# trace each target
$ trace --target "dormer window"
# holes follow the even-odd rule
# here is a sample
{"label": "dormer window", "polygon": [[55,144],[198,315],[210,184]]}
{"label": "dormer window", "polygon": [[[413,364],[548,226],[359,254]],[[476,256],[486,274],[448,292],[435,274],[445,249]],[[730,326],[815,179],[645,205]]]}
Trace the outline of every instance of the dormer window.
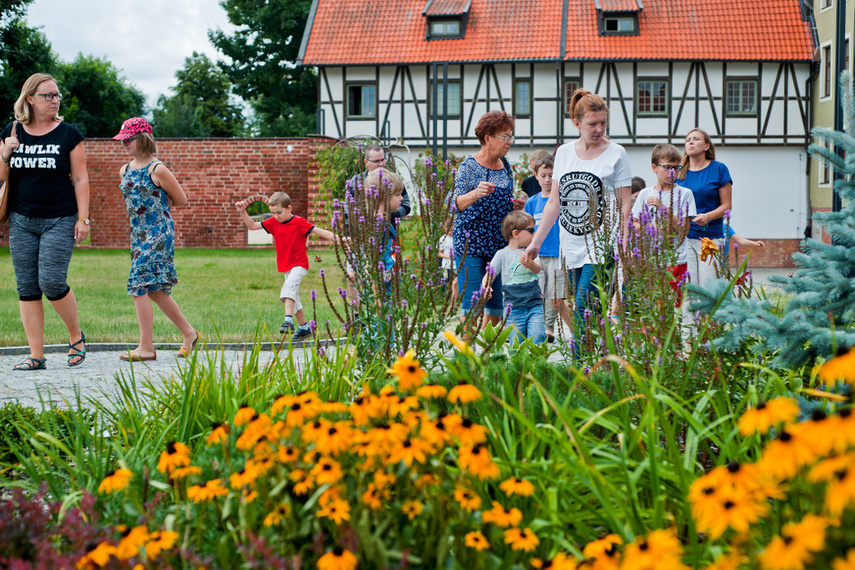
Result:
{"label": "dormer window", "polygon": [[464,38],[471,0],[428,0],[422,14],[426,19],[427,26],[425,40],[459,39]]}
{"label": "dormer window", "polygon": [[603,19],[603,35],[636,35],[638,32],[637,19],[637,15],[630,15],[616,14],[608,15],[604,14]]}
{"label": "dormer window", "polygon": [[641,0],[594,0],[597,12],[598,31],[600,36],[632,36],[639,35],[639,14],[643,8]]}
{"label": "dormer window", "polygon": [[460,19],[451,19],[447,20],[434,20],[430,22],[429,34],[430,38],[458,38],[462,37],[461,32],[462,28]]}

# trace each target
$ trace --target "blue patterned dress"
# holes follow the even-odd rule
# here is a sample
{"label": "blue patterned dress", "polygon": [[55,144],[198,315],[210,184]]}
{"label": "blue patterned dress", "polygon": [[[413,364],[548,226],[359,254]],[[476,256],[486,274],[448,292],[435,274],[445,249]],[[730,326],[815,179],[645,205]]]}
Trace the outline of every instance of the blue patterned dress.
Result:
{"label": "blue patterned dress", "polygon": [[154,183],[149,173],[149,169],[156,160],[140,169],[132,169],[129,163],[122,176],[120,187],[123,194],[130,222],[130,236],[131,264],[128,282],[128,294],[135,296],[139,296],[156,291],[170,292],[173,285],[178,282],[174,261],[174,225],[166,192]]}

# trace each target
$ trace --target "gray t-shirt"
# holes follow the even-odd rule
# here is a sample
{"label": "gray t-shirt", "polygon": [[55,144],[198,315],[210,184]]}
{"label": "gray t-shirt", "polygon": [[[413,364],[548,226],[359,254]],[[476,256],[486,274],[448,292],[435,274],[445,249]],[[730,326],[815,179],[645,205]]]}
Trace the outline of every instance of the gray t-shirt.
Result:
{"label": "gray t-shirt", "polygon": [[537,276],[520,263],[520,256],[526,250],[504,247],[497,252],[490,263],[496,273],[501,276],[502,284],[503,304],[512,304],[512,310],[523,309],[542,304],[541,291]]}

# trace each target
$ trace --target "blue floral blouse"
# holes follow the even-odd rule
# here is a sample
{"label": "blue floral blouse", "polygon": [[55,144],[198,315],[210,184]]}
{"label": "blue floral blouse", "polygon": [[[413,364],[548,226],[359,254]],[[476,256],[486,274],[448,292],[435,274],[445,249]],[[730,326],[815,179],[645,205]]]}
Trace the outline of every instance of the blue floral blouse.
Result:
{"label": "blue floral blouse", "polygon": [[471,156],[462,162],[456,174],[451,205],[455,203],[457,198],[468,193],[476,188],[480,182],[485,181],[495,184],[495,192],[479,199],[462,211],[457,212],[452,233],[453,241],[454,257],[462,257],[468,236],[469,242],[467,256],[485,257],[491,260],[499,249],[508,245],[501,232],[502,219],[513,209],[512,195],[513,189],[513,179],[507,168],[495,170],[484,167]]}
{"label": "blue floral blouse", "polygon": [[130,224],[131,265],[128,281],[128,294],[135,296],[140,296],[155,291],[170,292],[173,285],[177,283],[177,274],[174,262],[174,225],[166,192],[154,183],[149,173],[150,164],[140,169],[132,169],[129,164],[123,173],[120,185],[128,212]]}

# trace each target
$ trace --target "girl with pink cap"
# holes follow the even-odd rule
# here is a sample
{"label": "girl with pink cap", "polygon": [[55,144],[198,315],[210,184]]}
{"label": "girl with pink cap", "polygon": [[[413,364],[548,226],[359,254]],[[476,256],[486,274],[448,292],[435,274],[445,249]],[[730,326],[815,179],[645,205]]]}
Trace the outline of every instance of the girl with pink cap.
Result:
{"label": "girl with pink cap", "polygon": [[188,321],[171,295],[172,286],[178,282],[174,261],[174,225],[169,204],[182,207],[188,203],[187,197],[172,172],[155,157],[156,147],[151,125],[145,119],[136,117],[124,121],[119,133],[113,138],[122,142],[123,149],[132,159],[120,169],[121,182],[120,186],[127,207],[131,230],[131,265],[128,282],[128,292],[133,298],[140,329],[139,347],[119,356],[124,361],[147,361],[157,359],[153,339],[153,301],[178,328],[183,336],[183,342],[176,356],[185,357],[191,354],[201,335]]}

